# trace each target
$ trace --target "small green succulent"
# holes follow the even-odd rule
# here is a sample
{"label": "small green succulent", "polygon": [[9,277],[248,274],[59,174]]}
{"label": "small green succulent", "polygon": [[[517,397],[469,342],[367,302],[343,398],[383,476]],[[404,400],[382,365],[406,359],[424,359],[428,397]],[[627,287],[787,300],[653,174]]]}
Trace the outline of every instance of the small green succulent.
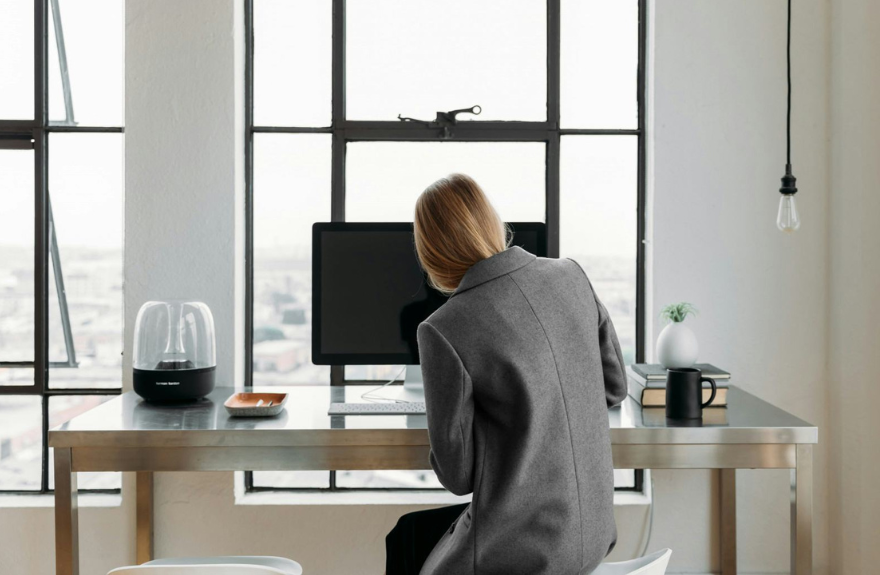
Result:
{"label": "small green succulent", "polygon": [[669,322],[678,323],[683,322],[689,314],[697,315],[698,311],[692,304],[684,302],[680,303],[668,305],[662,309],[660,316]]}

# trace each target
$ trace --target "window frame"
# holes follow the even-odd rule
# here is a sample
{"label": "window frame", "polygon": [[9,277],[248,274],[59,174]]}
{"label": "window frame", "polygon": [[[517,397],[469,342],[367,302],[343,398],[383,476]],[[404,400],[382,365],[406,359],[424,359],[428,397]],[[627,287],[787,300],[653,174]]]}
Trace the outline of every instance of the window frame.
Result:
{"label": "window frame", "polygon": [[[59,254],[55,237],[49,192],[49,142],[51,133],[125,133],[122,126],[78,126],[74,120],[58,0],[34,0],[34,114],[31,120],[0,120],[0,150],[34,150],[34,224],[34,355],[31,361],[0,361],[0,368],[34,368],[34,383],[28,386],[0,386],[0,396],[36,396],[41,398],[41,485],[39,490],[8,490],[0,488],[0,494],[42,494],[54,492],[49,487],[50,468],[48,439],[49,405],[51,397],[68,396],[110,396],[122,394],[120,378],[120,388],[50,388],[49,383],[49,369],[53,367],[77,367]],[[48,43],[50,8],[55,15],[54,21],[66,115],[65,121],[52,123],[49,119]],[[67,354],[67,362],[49,362],[49,265],[56,265],[54,287],[57,293]],[[120,488],[107,489],[80,489],[81,492],[119,494]]]}
{"label": "window frame", "polygon": [[[561,0],[546,0],[547,20],[547,118],[543,121],[470,121],[457,124],[451,138],[443,139],[443,128],[396,120],[382,121],[359,121],[346,119],[346,0],[332,0],[332,93],[331,126],[321,127],[259,126],[254,124],[254,0],[245,0],[245,158],[246,180],[245,209],[245,388],[253,387],[254,233],[254,134],[277,133],[300,134],[323,133],[332,135],[331,182],[331,222],[345,222],[346,147],[349,142],[374,141],[542,142],[546,144],[546,173],[545,178],[547,239],[548,257],[559,257],[560,238],[560,144],[563,136],[619,135],[637,138],[636,355],[636,362],[644,361],[645,337],[645,256],[646,210],[646,78],[647,0],[632,0],[638,2],[637,125],[634,129],[561,128],[560,124],[561,76]],[[344,365],[332,365],[330,373],[330,386],[375,384],[375,381],[345,380]],[[252,471],[245,473],[245,491],[327,491],[327,488],[254,487]],[[634,488],[618,488],[617,491],[643,491],[643,470],[635,470]],[[330,490],[356,490],[336,487],[335,471],[330,471]]]}

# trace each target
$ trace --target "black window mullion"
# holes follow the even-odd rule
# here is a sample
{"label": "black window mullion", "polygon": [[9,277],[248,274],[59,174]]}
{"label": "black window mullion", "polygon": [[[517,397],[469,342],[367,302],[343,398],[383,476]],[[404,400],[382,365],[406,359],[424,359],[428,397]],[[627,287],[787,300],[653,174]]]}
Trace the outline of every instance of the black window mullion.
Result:
{"label": "black window mullion", "polygon": [[49,236],[48,205],[48,160],[49,146],[46,128],[48,124],[48,19],[46,0],[35,0],[34,13],[34,51],[35,119],[37,126],[33,131],[35,172],[35,215],[34,294],[35,298],[34,315],[35,334],[34,349],[35,377],[34,384],[41,394],[48,388],[48,258]]}
{"label": "black window mullion", "polygon": [[558,131],[560,119],[560,106],[561,30],[561,11],[560,0],[547,0],[547,121]]}
{"label": "black window mullion", "polygon": [[[254,287],[254,223],[253,219],[254,209],[253,167],[254,157],[254,97],[253,93],[254,85],[254,47],[253,0],[245,0],[244,16],[245,22],[245,118],[245,233],[245,343],[244,357],[245,367],[245,388],[253,387],[253,332],[254,328],[253,317]],[[246,492],[254,491],[253,471],[247,470],[244,473],[244,487]]]}
{"label": "black window mullion", "polygon": [[48,206],[48,134],[46,130],[48,123],[48,58],[47,7],[46,0],[35,0],[34,17],[35,120],[37,125],[33,133],[35,157],[35,258],[34,323],[35,327],[34,344],[34,385],[42,395],[41,400],[41,492],[47,492],[49,488],[48,431],[49,416],[48,397],[44,394],[48,387],[48,267],[49,229]]}
{"label": "black window mullion", "polygon": [[377,122],[373,121],[345,121],[343,131],[346,141],[477,141],[485,142],[502,141],[524,142],[547,141],[555,131],[551,122],[484,122],[472,121],[457,123],[450,138],[443,138],[443,128],[410,122],[392,121]]}
{"label": "black window mullion", "polygon": [[547,256],[553,258],[558,258],[560,251],[560,136],[557,130],[547,143],[546,154],[546,208],[547,242]]}
{"label": "black window mullion", "polygon": [[560,241],[560,135],[559,130],[560,120],[561,14],[560,0],[547,0],[547,122],[550,128],[546,151],[546,173],[545,194],[548,257],[559,257]]}
{"label": "black window mullion", "polygon": [[[245,0],[245,89],[244,93],[245,103],[245,232],[245,337],[244,361],[245,365],[245,388],[253,387],[253,333],[254,329],[253,314],[254,290],[254,190],[253,186],[254,138],[253,124],[254,110],[254,68],[253,64],[254,48],[253,0]],[[245,488],[249,490],[253,487],[252,471],[245,471]]]}
{"label": "black window mullion", "polygon": [[[645,358],[645,347],[646,335],[645,330],[646,272],[645,268],[646,258],[645,250],[646,228],[646,112],[645,108],[646,76],[645,64],[647,56],[647,0],[639,0],[639,14],[637,90],[638,123],[637,200],[637,245],[636,296],[636,362],[643,362]],[[639,477],[639,489],[641,489],[641,474]]]}
{"label": "black window mullion", "polygon": [[[331,221],[345,222],[345,161],[347,140],[345,134],[346,112],[346,57],[345,53],[346,41],[346,0],[333,0],[332,15],[332,120],[331,124],[333,130],[331,154]],[[332,365],[330,370],[331,386],[344,385],[344,366]],[[335,486],[335,472],[331,470],[329,478],[331,489]]]}
{"label": "black window mullion", "polygon": [[[12,385],[10,386],[0,386],[0,397],[8,395],[13,396],[37,396],[41,395],[40,391],[34,385],[28,386],[20,386]],[[24,367],[30,367],[29,365]]]}
{"label": "black window mullion", "polygon": [[41,444],[42,454],[41,477],[41,492],[49,492],[49,467],[52,463],[48,458],[49,449],[48,442],[49,416],[49,395],[43,395],[41,399],[41,412],[42,432]]}

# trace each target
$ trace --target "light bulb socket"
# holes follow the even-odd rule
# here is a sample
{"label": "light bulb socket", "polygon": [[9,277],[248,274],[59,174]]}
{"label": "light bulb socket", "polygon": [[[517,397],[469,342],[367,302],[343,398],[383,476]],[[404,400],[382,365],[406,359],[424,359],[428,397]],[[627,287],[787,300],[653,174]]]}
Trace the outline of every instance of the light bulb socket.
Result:
{"label": "light bulb socket", "polygon": [[786,173],[781,179],[782,184],[779,191],[784,195],[794,195],[798,191],[796,185],[796,177],[792,173],[790,164],[786,164]]}

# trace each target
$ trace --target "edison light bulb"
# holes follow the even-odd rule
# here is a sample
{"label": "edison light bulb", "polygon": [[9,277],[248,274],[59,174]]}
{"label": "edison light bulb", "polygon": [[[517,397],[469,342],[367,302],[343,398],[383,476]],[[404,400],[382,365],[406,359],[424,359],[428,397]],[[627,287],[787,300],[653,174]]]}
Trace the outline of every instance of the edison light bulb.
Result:
{"label": "edison light bulb", "polygon": [[777,218],[777,226],[779,230],[790,233],[796,231],[800,226],[800,220],[796,205],[794,194],[783,194],[780,199]]}

